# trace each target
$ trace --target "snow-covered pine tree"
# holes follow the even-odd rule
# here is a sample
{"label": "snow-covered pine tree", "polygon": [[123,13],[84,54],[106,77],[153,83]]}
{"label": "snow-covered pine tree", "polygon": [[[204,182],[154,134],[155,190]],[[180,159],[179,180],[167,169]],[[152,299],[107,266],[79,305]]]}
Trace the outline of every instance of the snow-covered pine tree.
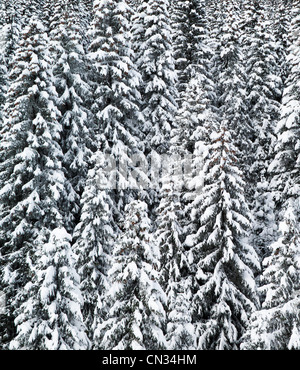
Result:
{"label": "snow-covered pine tree", "polygon": [[228,5],[224,2],[226,1],[210,0],[206,0],[206,12],[207,22],[209,33],[211,40],[214,40],[217,36],[218,35],[220,30],[224,23],[224,18],[226,14],[224,10],[225,6]]}
{"label": "snow-covered pine tree", "polygon": [[16,50],[19,40],[19,36],[21,29],[21,25],[19,21],[20,16],[17,9],[14,1],[2,1],[1,14],[1,18],[2,25],[0,33],[0,51],[9,72],[10,68],[10,64],[13,56]]}
{"label": "snow-covered pine tree", "polygon": [[[216,97],[214,89],[214,84],[208,73],[200,73],[203,69],[199,68],[189,82],[185,91],[182,95],[182,105],[176,116],[175,124],[176,128],[172,132],[171,145],[170,150],[172,165],[174,172],[172,176],[176,185],[176,192],[181,210],[177,215],[178,219],[175,221],[180,225],[181,239],[194,232],[194,223],[189,220],[193,207],[191,203],[203,186],[203,178],[202,174],[203,158],[207,149],[206,144],[208,143],[209,135],[218,121],[214,105]],[[177,253],[174,248],[174,258],[168,265],[170,276],[168,300],[168,326],[167,337],[172,348],[190,345],[192,349],[196,342],[192,335],[193,330],[189,327],[192,310],[188,309],[183,315],[184,306],[189,302],[188,296],[192,290],[194,272],[190,247],[181,241],[182,245],[177,247],[182,251]],[[162,222],[159,211],[163,204],[168,210],[172,203],[171,193],[166,199],[162,194],[161,203],[157,211],[158,215],[158,232],[162,232],[161,228]],[[177,259],[181,259],[181,269],[176,268]],[[205,60],[198,62],[205,68]],[[175,288],[178,290],[176,299],[174,298]],[[165,230],[166,234],[173,233],[169,230]],[[182,330],[182,334],[176,337]]]}
{"label": "snow-covered pine tree", "polygon": [[49,34],[51,18],[53,11],[53,5],[52,7],[53,2],[50,0],[43,0],[43,1],[41,4],[41,9],[40,13],[39,18],[43,24],[46,30],[47,34]]}
{"label": "snow-covered pine tree", "polygon": [[1,135],[3,128],[3,108],[5,103],[7,90],[8,86],[8,74],[5,62],[3,56],[4,55],[1,55],[0,60],[0,141],[1,139]]}
{"label": "snow-covered pine tree", "polygon": [[19,0],[15,2],[18,4],[20,17],[20,21],[22,25],[22,27],[26,26],[30,20],[32,16],[35,16],[40,19],[41,11],[43,0]]}
{"label": "snow-covered pine tree", "polygon": [[[161,257],[160,261],[161,271],[161,285],[165,291],[169,281],[170,264],[173,263],[172,258],[176,255],[178,250],[182,251],[182,245],[181,240],[182,234],[182,230],[178,220],[182,215],[181,208],[178,197],[179,193],[174,188],[175,186],[172,179],[168,175],[163,179],[162,186],[162,195],[160,203],[157,209],[157,222],[158,226],[155,235],[155,240],[160,252]],[[178,256],[183,258],[185,256]]]}
{"label": "snow-covered pine tree", "polygon": [[172,2],[168,0],[145,0],[138,3],[136,12],[133,17],[132,27],[133,39],[133,46],[135,53],[135,63],[142,77],[142,81],[140,85],[141,99],[140,107],[144,120],[141,141],[144,145],[144,150],[147,160],[147,164],[149,171],[148,175],[151,181],[151,188],[148,192],[148,201],[151,220],[155,218],[155,209],[159,202],[159,184],[163,165],[161,156],[167,153],[169,149],[169,142],[175,114],[177,110],[177,75],[175,69],[175,63],[173,54],[171,21],[170,16],[170,7]]}
{"label": "snow-covered pine tree", "polygon": [[[4,60],[3,54],[1,54],[0,59],[0,146],[3,139],[2,136],[4,132],[4,123],[3,110],[6,99],[6,95],[8,86],[8,76],[7,71],[6,64]],[[1,319],[1,315],[0,318],[0,349],[1,347],[1,341],[2,343],[1,336],[2,330]],[[0,220],[3,215],[2,212],[4,211],[2,207],[3,207],[2,203],[0,201]],[[2,188],[4,179],[3,179],[1,175],[0,176],[0,188]],[[5,236],[0,232],[0,249],[2,244],[2,238]],[[0,163],[4,160],[4,159],[0,158]],[[0,261],[1,261],[1,248],[0,250]],[[0,277],[1,275],[1,268],[0,269]],[[1,164],[0,164],[0,168],[1,168]],[[1,262],[0,262],[0,266],[1,266]]]}
{"label": "snow-covered pine tree", "polygon": [[2,0],[0,2],[0,18],[1,16],[0,25],[0,29],[2,29],[2,28],[6,23],[6,7],[7,9],[6,1]]}
{"label": "snow-covered pine tree", "polygon": [[91,23],[93,19],[93,0],[68,0],[71,8],[74,14],[73,13],[74,20],[80,34],[81,42],[86,52],[90,44],[89,34],[88,31]]}
{"label": "snow-covered pine tree", "polygon": [[[276,143],[274,147],[274,158],[269,168],[272,176],[271,187],[275,197],[276,207],[279,211],[286,208],[286,203],[290,198],[295,200],[299,198],[299,186],[300,182],[299,171],[300,150],[299,141],[300,133],[299,129],[300,109],[300,91],[299,87],[300,75],[300,46],[299,42],[300,30],[300,5],[299,1],[294,1],[293,6],[292,19],[289,31],[288,37],[290,44],[288,51],[287,63],[289,64],[289,73],[283,93],[281,109],[281,116],[276,128]],[[299,210],[295,208],[296,217],[300,217]]]}
{"label": "snow-covered pine tree", "polygon": [[253,313],[251,317],[250,324],[242,340],[241,349],[268,350],[275,350],[300,349],[300,316],[299,312],[300,304],[300,286],[299,282],[300,260],[300,232],[297,219],[294,212],[293,206],[289,206],[285,213],[279,229],[281,234],[278,240],[273,243],[270,247],[271,252],[270,256],[265,258],[263,262],[264,270],[261,277],[262,283],[260,291],[264,294],[265,298],[261,309]]}
{"label": "snow-covered pine tree", "polygon": [[108,318],[95,331],[94,341],[101,349],[112,350],[153,350],[166,349],[166,341],[164,335],[164,329],[166,316],[164,308],[166,297],[159,283],[159,251],[150,234],[150,221],[146,203],[138,200],[127,204],[122,232],[114,246],[112,266],[109,272],[110,289],[106,292],[105,299],[109,304]]}
{"label": "snow-covered pine tree", "polygon": [[254,156],[254,160],[249,170],[252,187],[250,199],[255,221],[254,224],[253,243],[261,255],[266,254],[266,246],[272,242],[276,236],[275,218],[274,211],[274,204],[269,186],[269,174],[267,170],[271,159],[272,151],[271,149],[275,140],[274,132],[279,116],[279,110],[282,91],[282,81],[280,77],[281,71],[279,58],[277,53],[278,49],[275,38],[271,34],[271,26],[269,21],[265,19],[265,10],[262,3],[255,0],[247,7],[247,24],[245,28],[245,33],[243,37],[245,48],[244,52],[246,64],[247,86],[246,85],[247,96],[247,102],[249,115],[254,131],[253,146]]}
{"label": "snow-covered pine tree", "polygon": [[167,320],[166,338],[168,343],[167,348],[174,350],[185,350],[192,349],[194,345],[194,341],[192,319],[190,307],[191,303],[191,278],[187,256],[183,243],[183,231],[180,223],[183,217],[183,212],[179,197],[180,192],[174,189],[175,185],[168,175],[163,181],[161,199],[156,211],[157,215],[157,229],[155,233],[155,242],[159,248],[161,257],[160,262],[160,279],[161,285],[167,296],[166,307]]}
{"label": "snow-covered pine tree", "polygon": [[113,167],[111,171],[109,181],[111,189],[110,193],[117,212],[123,209],[124,205],[130,201],[138,188],[148,185],[147,172],[136,165],[135,158],[143,166],[146,162],[140,146],[140,138],[143,120],[139,110],[139,101],[140,97],[138,89],[140,81],[140,75],[137,71],[133,62],[133,53],[131,45],[130,24],[132,10],[124,0],[95,0],[94,5],[95,16],[91,28],[91,42],[89,55],[94,67],[94,102],[91,108],[95,115],[97,138],[100,143],[100,149],[111,161]]}
{"label": "snow-covered pine tree", "polygon": [[[7,70],[3,56],[0,56],[0,143],[2,142],[3,138],[2,139],[2,134],[4,133],[4,129],[3,108],[5,103],[7,90],[8,86],[8,77]],[[2,340],[1,339],[2,327],[1,320],[2,322],[1,315],[0,313],[0,347],[1,349],[1,344]],[[3,207],[0,201],[0,218],[1,220],[4,205]],[[6,237],[0,232],[0,247],[2,244],[2,237]],[[1,174],[0,176],[0,188],[2,188],[4,179],[2,181]],[[0,164],[4,159],[0,158]],[[1,248],[0,250],[0,259],[1,261]],[[0,270],[0,277],[1,275],[1,268]],[[0,261],[0,266],[1,266],[1,262]],[[1,169],[1,164],[0,167]]]}
{"label": "snow-covered pine tree", "polygon": [[[207,60],[210,55],[210,49],[208,46],[208,36],[207,21],[205,9],[206,5],[204,0],[190,0],[188,1],[182,0],[174,2],[172,10],[172,24],[174,56],[175,64],[178,76],[178,80],[177,89],[179,93],[185,90],[188,83],[195,71],[204,73],[203,68],[205,69]],[[202,67],[202,70],[198,70]]]}
{"label": "snow-covered pine tree", "polygon": [[176,99],[177,97],[175,65],[173,54],[172,41],[172,31],[169,11],[170,5],[170,0],[146,0],[141,2],[133,19],[133,43],[136,56],[136,65],[142,76],[142,83],[140,87],[142,98],[142,102],[141,109],[145,119],[145,131],[147,135],[145,136],[146,154],[153,150],[161,154],[166,153],[168,149],[171,130],[177,108]]}
{"label": "snow-covered pine tree", "polygon": [[88,173],[85,188],[81,200],[81,216],[80,221],[75,229],[74,236],[76,240],[74,247],[75,252],[77,255],[77,262],[76,266],[80,277],[81,283],[80,288],[84,299],[84,303],[82,311],[84,320],[88,331],[88,335],[92,342],[92,347],[94,347],[93,340],[94,330],[99,326],[106,317],[106,303],[103,296],[109,288],[109,284],[107,281],[107,273],[110,266],[113,244],[115,240],[115,236],[118,232],[116,224],[113,219],[113,206],[112,201],[109,195],[109,189],[104,172],[105,164],[105,158],[99,149],[91,158],[91,168]]}
{"label": "snow-covered pine tree", "polygon": [[0,11],[1,19],[0,24],[3,25],[11,23],[16,23],[18,26],[20,31],[27,25],[29,21],[32,16],[38,16],[40,8],[42,2],[38,0],[0,0]]}
{"label": "snow-covered pine tree", "polygon": [[[198,176],[197,170],[199,167],[199,161],[193,161],[195,150],[199,150],[200,140],[204,151],[204,144],[207,140],[209,133],[213,127],[215,121],[217,121],[216,94],[216,87],[209,69],[210,65],[207,59],[203,59],[198,61],[197,69],[188,83],[185,91],[181,94],[182,98],[182,103],[175,117],[175,128],[172,130],[170,144],[170,154],[181,157],[178,164],[177,173],[182,172],[182,182],[177,184],[177,188],[183,192],[181,201],[185,206],[188,204],[189,194],[197,185],[197,179],[192,177]],[[198,149],[194,148],[197,142]],[[176,181],[180,181],[179,177]]]}
{"label": "snow-covered pine tree", "polygon": [[230,131],[236,147],[240,165],[246,175],[248,172],[248,167],[252,162],[253,155],[252,150],[252,144],[254,132],[248,113],[248,109],[246,97],[246,76],[241,45],[241,33],[240,29],[241,19],[241,14],[235,1],[231,0],[226,0],[224,6],[223,13],[225,17],[223,25],[220,28],[216,37],[216,47],[212,61],[214,77],[216,83],[217,97],[217,105],[219,108],[219,115],[228,121]]}
{"label": "snow-covered pine tree", "polygon": [[[6,293],[7,301],[7,328],[11,327],[11,321],[22,299],[23,288],[30,278],[30,267],[28,261],[35,253],[34,242],[38,236],[46,242],[52,229],[56,227],[57,223],[61,216],[60,204],[64,191],[64,175],[61,168],[62,152],[58,143],[61,132],[61,127],[58,121],[59,113],[54,103],[57,97],[53,85],[53,77],[50,71],[50,56],[48,52],[49,41],[42,24],[34,17],[23,31],[20,43],[13,60],[13,67],[10,73],[10,85],[7,96],[4,112],[5,119],[1,142],[1,158],[0,169],[1,187],[0,191],[1,209],[0,222],[1,238],[1,285],[0,289]],[[5,339],[10,340],[12,333]]]}
{"label": "snow-covered pine tree", "polygon": [[288,63],[286,63],[287,51],[289,44],[288,36],[289,26],[291,21],[292,7],[293,2],[288,0],[282,0],[277,2],[275,10],[268,14],[273,21],[271,25],[274,36],[276,41],[277,51],[278,59],[279,57],[280,74],[283,84],[284,84],[289,72],[288,69]]}
{"label": "snow-covered pine tree", "polygon": [[17,311],[18,314],[15,321],[17,325],[18,329],[16,337],[10,343],[10,349],[36,350],[83,350],[89,348],[89,342],[85,332],[81,311],[82,299],[79,287],[79,277],[75,269],[75,256],[71,246],[71,236],[67,232],[64,227],[57,227],[51,233],[48,243],[43,243],[36,245],[35,262],[32,268],[32,279],[24,286],[24,294],[27,298]]}
{"label": "snow-covered pine tree", "polygon": [[56,1],[50,24],[50,45],[52,56],[53,73],[55,78],[55,85],[58,95],[57,105],[61,114],[60,123],[62,127],[61,144],[64,156],[63,164],[66,180],[66,188],[67,199],[64,200],[65,212],[65,226],[68,232],[72,233],[79,217],[80,204],[80,199],[84,186],[87,171],[88,163],[94,145],[92,142],[92,121],[91,113],[88,108],[90,104],[92,95],[87,79],[87,59],[83,47],[82,32],[78,20],[78,16],[71,1],[60,0]]}
{"label": "snow-covered pine tree", "polygon": [[[193,320],[196,331],[197,349],[237,349],[239,340],[244,332],[248,322],[248,315],[258,307],[258,299],[254,277],[254,271],[259,268],[258,257],[253,247],[248,244],[247,237],[251,219],[245,198],[245,186],[236,155],[237,150],[232,137],[228,128],[229,122],[224,120],[222,124],[211,135],[204,158],[204,166],[201,173],[203,177],[204,185],[191,204],[191,218],[194,224],[194,232],[189,235],[186,240],[186,245],[191,248],[194,278],[192,290],[193,298]],[[203,151],[200,156],[199,160],[203,160]]]}

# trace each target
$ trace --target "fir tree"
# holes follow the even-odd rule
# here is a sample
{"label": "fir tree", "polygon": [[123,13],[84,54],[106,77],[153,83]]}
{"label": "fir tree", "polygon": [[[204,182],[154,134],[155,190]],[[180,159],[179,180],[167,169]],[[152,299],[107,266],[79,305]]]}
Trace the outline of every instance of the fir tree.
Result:
{"label": "fir tree", "polygon": [[18,45],[20,32],[21,32],[20,15],[16,6],[15,1],[3,1],[2,4],[1,13],[3,25],[1,28],[1,42],[0,40],[1,55],[3,56],[6,67],[10,71],[12,59],[16,51]]}
{"label": "fir tree", "polygon": [[300,322],[299,307],[300,303],[299,288],[299,230],[294,212],[293,207],[289,207],[285,213],[283,220],[280,225],[280,230],[281,234],[278,240],[271,245],[271,255],[263,260],[264,270],[261,277],[262,283],[260,290],[265,297],[261,310],[255,311],[251,317],[249,328],[243,338],[242,349],[283,350],[300,348],[299,336],[300,328]]}
{"label": "fir tree", "polygon": [[155,233],[155,241],[159,248],[161,256],[160,262],[161,270],[161,275],[160,279],[162,287],[166,293],[167,299],[166,303],[167,311],[167,324],[166,337],[168,344],[168,349],[179,350],[185,350],[192,349],[194,344],[194,333],[191,312],[189,308],[191,303],[191,283],[188,258],[183,243],[183,231],[180,222],[183,216],[183,212],[178,198],[179,192],[174,189],[175,185],[169,178],[163,181],[161,201],[157,209],[157,229]]}
{"label": "fir tree", "polygon": [[284,84],[289,72],[288,69],[288,63],[286,63],[286,56],[287,50],[290,45],[288,38],[289,25],[291,21],[292,7],[293,2],[288,0],[284,0],[277,3],[276,6],[276,11],[273,10],[271,17],[274,21],[272,23],[272,32],[274,35],[276,41],[277,53],[279,62],[280,72],[280,76]]}
{"label": "fir tree", "polygon": [[1,139],[1,134],[4,128],[3,125],[3,108],[5,103],[7,90],[8,86],[8,75],[7,70],[3,56],[0,59],[1,66],[0,67],[0,141]]}
{"label": "fir tree", "polygon": [[216,104],[216,100],[215,85],[209,73],[203,74],[197,71],[189,82],[185,91],[182,95],[182,105],[175,118],[175,127],[172,131],[170,143],[170,151],[171,157],[178,158],[177,164],[173,165],[175,172],[180,176],[176,178],[177,188],[181,193],[180,201],[184,208],[184,211],[187,212],[188,205],[193,197],[195,188],[201,186],[202,180],[199,176],[198,170],[202,166],[201,161],[198,160],[201,152],[205,151],[205,144],[218,119]]}
{"label": "fir tree", "polygon": [[[277,210],[279,211],[285,207],[289,199],[298,199],[299,189],[299,124],[300,111],[299,106],[300,97],[299,88],[300,70],[299,65],[300,61],[299,46],[300,22],[299,2],[294,3],[292,20],[288,36],[291,44],[288,50],[288,56],[287,60],[290,72],[286,81],[286,85],[283,94],[280,119],[276,127],[276,143],[274,146],[274,158],[269,167],[272,177],[271,185],[275,199]],[[296,214],[298,218],[298,210],[295,208]]]}
{"label": "fir tree", "polygon": [[109,195],[109,189],[104,171],[105,167],[105,158],[98,150],[92,157],[92,167],[88,172],[85,189],[82,196],[81,201],[82,207],[80,221],[75,229],[74,235],[76,239],[74,248],[78,257],[76,267],[77,267],[81,282],[80,288],[84,299],[83,311],[83,316],[88,332],[89,338],[92,340],[95,328],[102,323],[106,316],[106,307],[108,302],[105,302],[103,295],[109,288],[109,284],[107,280],[107,275],[110,264],[113,244],[115,240],[115,236],[119,231],[113,219],[113,206],[112,201]]}
{"label": "fir tree", "polygon": [[111,190],[110,194],[117,213],[134,197],[135,190],[147,185],[147,174],[136,165],[135,161],[136,157],[140,163],[146,163],[141,149],[139,137],[142,124],[142,117],[138,108],[139,96],[138,88],[140,81],[140,76],[133,63],[133,52],[131,47],[130,26],[130,21],[132,10],[123,0],[113,1],[102,0],[94,2],[94,9],[95,17],[92,25],[91,34],[90,57],[94,66],[95,84],[94,102],[92,109],[95,115],[97,126],[96,130],[101,150],[107,156],[114,162],[109,181]]}
{"label": "fir tree", "polygon": [[141,201],[133,201],[126,206],[126,213],[123,226],[123,230],[114,246],[112,266],[109,272],[109,279],[111,286],[104,299],[110,303],[108,318],[95,331],[95,341],[102,338],[99,348],[105,349],[132,350],[139,350],[143,349],[152,350],[166,349],[166,342],[163,332],[165,321],[165,312],[164,307],[165,295],[159,283],[159,252],[151,237],[150,230],[150,220],[147,214],[147,204]]}
{"label": "fir tree", "polygon": [[175,65],[172,47],[172,34],[169,11],[170,3],[168,0],[150,0],[141,2],[133,20],[133,27],[134,49],[136,53],[136,65],[142,76],[142,84],[140,88],[142,97],[142,102],[141,109],[145,119],[146,146],[146,152],[149,153],[152,149],[160,154],[166,153],[169,145],[168,143],[176,109],[176,96],[177,98]]}
{"label": "fir tree", "polygon": [[208,57],[210,53],[207,24],[207,19],[205,9],[206,6],[204,1],[194,0],[185,1],[181,0],[174,3],[172,15],[173,20],[172,29],[174,35],[173,40],[175,65],[178,72],[178,92],[180,93],[185,90],[188,83],[195,71],[204,73],[206,73],[205,69]]}
{"label": "fir tree", "polygon": [[223,26],[224,25],[226,12],[225,13],[224,9],[228,2],[223,1],[221,2],[217,0],[209,0],[211,1],[206,1],[206,11],[207,21],[209,33],[211,40],[214,44],[218,37],[217,35],[219,34],[220,30]]}
{"label": "fir tree", "polygon": [[248,112],[246,96],[246,76],[240,38],[241,34],[240,31],[241,15],[235,2],[231,0],[226,2],[226,18],[217,35],[216,43],[216,47],[213,59],[214,68],[213,72],[217,90],[217,105],[219,108],[219,115],[228,121],[229,128],[238,151],[237,156],[239,157],[240,163],[245,174],[248,173],[247,168],[252,161],[253,157],[253,150],[252,146],[254,131]]}
{"label": "fir tree", "polygon": [[280,77],[280,65],[277,53],[277,46],[275,40],[270,31],[270,23],[264,19],[264,12],[263,5],[254,0],[252,7],[247,10],[247,17],[250,27],[246,29],[246,33],[244,38],[246,61],[247,87],[247,102],[249,109],[249,115],[254,131],[253,145],[254,157],[255,159],[249,169],[252,184],[251,197],[254,217],[255,219],[253,241],[262,256],[266,253],[266,246],[270,244],[274,239],[276,232],[274,229],[275,221],[274,206],[269,184],[270,177],[267,171],[268,166],[270,162],[275,139],[274,130],[279,117],[279,103],[282,91],[282,81]]}
{"label": "fir tree", "polygon": [[30,269],[27,260],[35,254],[34,242],[38,236],[46,242],[52,229],[56,227],[58,221],[61,217],[60,202],[64,192],[64,176],[61,166],[62,154],[59,142],[61,131],[61,127],[57,120],[59,113],[54,104],[56,96],[52,83],[49,55],[47,51],[49,41],[40,22],[33,18],[29,25],[24,29],[19,47],[14,58],[14,67],[9,75],[11,83],[8,92],[4,113],[5,117],[3,135],[1,142],[1,155],[2,159],[0,168],[1,188],[0,192],[1,206],[0,224],[1,234],[1,289],[6,292],[10,319],[22,299],[22,289],[30,278]]}
{"label": "fir tree", "polygon": [[74,268],[74,263],[75,257],[71,247],[71,237],[62,226],[51,231],[49,242],[44,244],[40,251],[38,245],[37,247],[35,264],[33,266],[33,276],[31,281],[27,283],[24,289],[24,293],[27,299],[20,307],[15,321],[18,326],[18,330],[17,335],[10,344],[10,349],[43,350],[79,350],[88,349],[89,342],[86,336],[81,314],[82,299],[79,288],[79,277]]}
{"label": "fir tree", "polygon": [[[173,198],[176,194],[180,203],[177,204],[178,210],[176,222],[180,225],[180,238],[176,247],[182,252],[176,252],[175,245],[173,249],[174,255],[171,259],[166,270],[170,275],[170,280],[168,284],[168,339],[172,348],[181,347],[185,348],[189,345],[195,349],[196,340],[190,325],[193,314],[191,308],[184,313],[185,305],[190,304],[190,300],[193,293],[193,277],[194,271],[192,252],[193,248],[184,243],[182,239],[194,232],[195,223],[189,219],[194,206],[193,201],[202,188],[204,176],[202,172],[203,162],[203,157],[206,153],[209,136],[218,121],[214,105],[216,97],[213,82],[209,77],[209,73],[202,74],[200,67],[189,82],[185,91],[182,95],[182,105],[178,112],[175,122],[176,127],[172,133],[171,146],[170,150],[173,170],[172,178],[176,184],[176,193],[171,192],[166,198],[162,196],[161,204],[158,208],[158,232],[161,232],[162,222],[159,212],[163,203],[167,210],[173,205]],[[167,230],[163,232],[171,237],[173,229]]]}
{"label": "fir tree", "polygon": [[63,164],[66,180],[67,178],[66,188],[68,197],[64,201],[65,207],[66,230],[72,233],[79,216],[79,204],[85,181],[89,158],[93,147],[92,140],[92,120],[91,113],[88,108],[92,95],[89,84],[87,82],[87,62],[80,33],[80,28],[76,14],[72,2],[56,1],[50,28],[51,47],[53,62],[53,72],[55,79],[55,84],[58,95],[57,104],[61,114],[60,122],[62,129],[61,145],[64,156]]}
{"label": "fir tree", "polygon": [[39,18],[41,13],[41,3],[44,1],[36,0],[19,0],[17,1],[19,9],[20,19],[20,20],[23,26],[26,26],[30,20],[32,16],[35,16]]}
{"label": "fir tree", "polygon": [[207,150],[202,173],[204,180],[204,186],[191,205],[191,217],[194,224],[194,233],[188,236],[186,244],[192,248],[194,281],[193,286],[193,319],[196,329],[197,349],[238,349],[238,342],[245,330],[250,312],[257,308],[258,303],[253,272],[259,268],[258,258],[252,246],[248,245],[247,236],[251,219],[244,195],[244,189],[245,185],[241,177],[241,172],[237,166],[236,149],[229,131],[226,127],[224,122],[218,131],[211,134],[211,142],[207,144]]}
{"label": "fir tree", "polygon": [[88,31],[93,19],[93,0],[69,0],[70,7],[73,11],[73,21],[75,21],[80,37],[82,41],[82,45],[87,52],[90,41]]}

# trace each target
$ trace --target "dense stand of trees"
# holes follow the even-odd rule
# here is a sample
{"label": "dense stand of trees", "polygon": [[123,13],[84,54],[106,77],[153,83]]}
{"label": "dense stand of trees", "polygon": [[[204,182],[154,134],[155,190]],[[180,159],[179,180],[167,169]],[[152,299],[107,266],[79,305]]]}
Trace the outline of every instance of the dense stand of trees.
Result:
{"label": "dense stand of trees", "polygon": [[300,349],[300,197],[300,1],[296,0],[173,0],[0,0],[0,291],[6,302],[0,308],[0,349],[149,349],[204,349]]}

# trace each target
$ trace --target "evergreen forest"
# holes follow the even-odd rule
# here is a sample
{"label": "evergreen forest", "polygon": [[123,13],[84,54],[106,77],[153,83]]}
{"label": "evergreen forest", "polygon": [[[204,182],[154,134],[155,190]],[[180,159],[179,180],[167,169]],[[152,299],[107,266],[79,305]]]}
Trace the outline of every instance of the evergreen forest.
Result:
{"label": "evergreen forest", "polygon": [[0,0],[0,350],[300,350],[300,0]]}

